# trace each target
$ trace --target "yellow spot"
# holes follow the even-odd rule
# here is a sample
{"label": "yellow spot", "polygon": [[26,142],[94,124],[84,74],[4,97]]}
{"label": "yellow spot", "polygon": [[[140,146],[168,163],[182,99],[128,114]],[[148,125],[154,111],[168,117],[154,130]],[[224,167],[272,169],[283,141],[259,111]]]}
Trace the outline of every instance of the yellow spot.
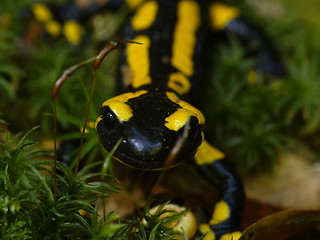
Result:
{"label": "yellow spot", "polygon": [[118,101],[113,101],[108,104],[108,105],[113,112],[114,112],[117,117],[121,122],[124,121],[128,121],[133,115],[132,111],[129,105],[125,103]]}
{"label": "yellow spot", "polygon": [[53,20],[48,22],[47,22],[45,26],[46,31],[52,36],[55,37],[59,36],[61,33],[61,26],[59,22]]}
{"label": "yellow spot", "polygon": [[257,81],[257,75],[255,71],[254,70],[250,70],[247,77],[248,77],[248,80],[250,84],[255,84]]}
{"label": "yellow spot", "polygon": [[150,27],[153,23],[156,18],[156,17],[158,10],[158,3],[155,1],[148,1],[138,9],[135,15],[133,16],[132,21],[132,25],[133,29],[137,31],[146,29]]}
{"label": "yellow spot", "polygon": [[34,4],[32,8],[33,13],[35,17],[35,19],[41,22],[45,22],[51,20],[52,18],[52,14],[50,10],[46,5],[42,4]]}
{"label": "yellow spot", "polygon": [[130,9],[135,9],[142,4],[145,0],[126,0],[126,2]]}
{"label": "yellow spot", "polygon": [[199,230],[202,234],[206,234],[204,238],[202,239],[205,240],[215,240],[215,236],[213,232],[208,224],[200,224],[199,226]]}
{"label": "yellow spot", "polygon": [[203,124],[205,123],[205,119],[203,115],[200,110],[186,102],[179,99],[179,98],[175,93],[171,92],[166,92],[167,97],[173,102],[174,102],[180,106],[182,108],[189,111],[193,113],[190,115],[196,116],[198,118],[199,124]]}
{"label": "yellow spot", "polygon": [[223,200],[218,202],[217,202],[215,206],[212,217],[209,223],[211,225],[215,225],[220,223],[228,219],[230,215],[230,212],[228,204],[224,201]]}
{"label": "yellow spot", "polygon": [[242,234],[240,233],[242,232],[236,231],[238,232],[234,232],[229,234],[225,234],[219,239],[222,240],[239,240]]}
{"label": "yellow spot", "polygon": [[87,213],[88,212],[82,209],[81,209],[78,211],[81,216],[85,216]]}
{"label": "yellow spot", "polygon": [[225,155],[220,151],[212,146],[206,141],[204,140],[199,147],[198,150],[195,155],[195,160],[198,165],[209,164],[210,164],[217,160],[225,158]]}
{"label": "yellow spot", "polygon": [[175,28],[171,63],[175,67],[186,76],[191,76],[194,71],[194,66],[192,58],[194,53],[194,48],[196,41],[196,32],[200,24],[200,7],[196,2],[192,1],[180,1],[178,5],[178,20]]}
{"label": "yellow spot", "polygon": [[151,78],[149,75],[150,62],[149,61],[149,54],[150,40],[148,36],[144,35],[140,35],[131,40],[142,43],[143,45],[132,44],[128,44],[126,49],[127,59],[128,64],[133,74],[132,84],[133,88],[137,88],[143,85],[152,83],[151,82]]}
{"label": "yellow spot", "polygon": [[168,129],[172,130],[177,131],[186,124],[187,120],[192,116],[194,116],[194,114],[188,110],[181,108],[179,108],[179,109],[164,120],[166,121],[165,125]]}
{"label": "yellow spot", "polygon": [[69,20],[65,22],[63,30],[66,37],[69,42],[75,45],[79,45],[80,44],[82,40],[82,36],[84,32],[84,30],[83,28],[77,21],[73,20]]}
{"label": "yellow spot", "polygon": [[179,72],[174,73],[170,74],[168,85],[168,87],[172,89],[178,93],[182,95],[188,93],[191,87],[191,85],[188,79],[181,73]]}
{"label": "yellow spot", "polygon": [[217,30],[222,30],[228,23],[228,22],[237,17],[240,15],[240,11],[237,8],[228,6],[223,4],[218,3],[214,3],[210,5],[209,12],[210,19],[212,27]]}

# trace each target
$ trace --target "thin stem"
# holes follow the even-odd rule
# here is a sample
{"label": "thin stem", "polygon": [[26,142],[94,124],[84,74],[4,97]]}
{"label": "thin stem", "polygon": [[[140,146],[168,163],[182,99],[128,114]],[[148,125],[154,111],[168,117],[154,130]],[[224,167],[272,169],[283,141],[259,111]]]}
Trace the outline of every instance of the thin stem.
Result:
{"label": "thin stem", "polygon": [[57,139],[57,116],[56,107],[56,103],[55,99],[53,99],[53,103],[54,121],[54,203],[56,203],[56,199],[57,185],[57,143],[56,145]]}
{"label": "thin stem", "polygon": [[85,132],[88,119],[89,111],[90,111],[90,107],[93,96],[94,91],[96,83],[97,73],[97,69],[95,69],[94,74],[94,78],[92,84],[90,95],[86,112],[84,124],[83,126],[81,138],[79,151],[78,154],[77,162],[75,171],[74,180],[76,180],[77,174],[79,167],[81,155],[83,145],[84,137]]}

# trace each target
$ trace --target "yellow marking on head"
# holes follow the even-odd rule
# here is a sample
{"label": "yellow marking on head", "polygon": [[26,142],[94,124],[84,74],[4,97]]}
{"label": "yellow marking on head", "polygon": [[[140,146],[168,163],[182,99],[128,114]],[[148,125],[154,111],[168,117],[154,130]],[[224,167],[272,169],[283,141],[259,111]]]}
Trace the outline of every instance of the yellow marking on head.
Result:
{"label": "yellow marking on head", "polygon": [[80,44],[82,40],[82,36],[84,32],[84,30],[83,28],[77,21],[73,20],[69,20],[67,21],[66,21],[63,27],[63,31],[66,37],[69,42],[76,45]]}
{"label": "yellow marking on head", "polygon": [[35,4],[32,6],[32,10],[36,20],[40,21],[41,22],[46,22],[52,19],[52,14],[50,10],[46,5],[37,3],[39,4]]}
{"label": "yellow marking on head", "polygon": [[121,122],[126,121],[128,121],[133,115],[132,110],[129,105],[123,102],[117,101],[113,101],[109,103],[108,104],[108,105],[113,112],[114,112],[117,117]]}
{"label": "yellow marking on head", "polygon": [[184,101],[180,100],[180,98],[173,92],[166,92],[167,97],[173,102],[177,104],[182,108],[186,110],[187,110],[192,113],[191,115],[195,116],[198,118],[199,124],[203,124],[205,123],[205,119],[203,115],[200,110],[188,103]]}
{"label": "yellow marking on head", "polygon": [[178,104],[179,104],[180,100],[181,101],[179,97],[173,92],[166,92],[166,96],[170,99],[169,100]]}
{"label": "yellow marking on head", "polygon": [[145,0],[126,0],[126,2],[130,9],[135,9],[142,4]]}
{"label": "yellow marking on head", "polygon": [[95,122],[95,128],[97,131],[97,126],[100,121],[102,121],[102,116],[101,114]]}
{"label": "yellow marking on head", "polygon": [[196,32],[200,24],[200,8],[198,4],[194,1],[180,1],[178,4],[178,19],[177,23],[175,27],[171,61],[172,65],[180,71],[187,76],[191,76],[194,72],[194,66],[192,57],[194,53],[194,48],[196,41]]}
{"label": "yellow marking on head", "polygon": [[206,141],[204,140],[199,147],[198,150],[195,155],[195,160],[198,165],[210,164],[217,160],[225,158],[225,155],[220,151],[212,146]]}
{"label": "yellow marking on head", "polygon": [[143,45],[132,44],[128,44],[126,49],[127,59],[127,60],[129,67],[133,73],[133,75],[132,84],[133,88],[137,88],[143,85],[152,83],[151,82],[151,78],[149,75],[150,62],[149,61],[149,48],[151,43],[149,37],[145,35],[140,35],[131,40],[142,43]]}
{"label": "yellow marking on head", "polygon": [[139,90],[141,91],[134,92],[130,92],[122,94],[121,94],[110,99],[109,99],[102,104],[102,106],[107,106],[110,102],[117,101],[124,102],[124,103],[133,98],[139,97],[139,96],[147,93],[147,91],[145,90]]}
{"label": "yellow marking on head", "polygon": [[236,231],[236,232],[224,234],[225,235],[221,236],[220,240],[239,240],[242,234],[240,231]]}
{"label": "yellow marking on head", "polygon": [[181,127],[185,126],[185,125],[187,121],[190,117],[196,115],[188,110],[181,108],[178,109],[178,110],[169,116],[165,119],[166,123],[165,124],[166,127],[171,130],[178,131]]}
{"label": "yellow marking on head", "polygon": [[134,16],[133,15],[132,22],[132,28],[136,31],[143,30],[149,28],[153,23],[156,18],[156,17],[158,10],[158,3],[155,1],[148,1],[139,8]]}
{"label": "yellow marking on head", "polygon": [[220,223],[228,219],[230,215],[230,210],[228,205],[225,201],[221,200],[222,201],[217,202],[214,209],[212,217],[209,223],[211,225],[215,225]]}
{"label": "yellow marking on head", "polygon": [[202,234],[206,234],[204,238],[202,239],[205,240],[215,240],[215,235],[208,224],[200,224],[199,226],[199,230]]}
{"label": "yellow marking on head", "polygon": [[180,99],[179,104],[181,107],[190,111],[198,118],[199,124],[205,124],[205,119],[203,115],[200,110],[188,103],[184,101],[181,100]]}
{"label": "yellow marking on head", "polygon": [[52,20],[53,21],[48,21],[45,26],[46,31],[52,36],[55,37],[59,36],[61,33],[61,24],[59,22]]}
{"label": "yellow marking on head", "polygon": [[240,11],[237,8],[228,6],[220,3],[214,3],[210,5],[209,12],[210,19],[211,25],[214,29],[218,30],[222,30],[232,19],[234,19],[240,15]]}
{"label": "yellow marking on head", "polygon": [[204,140],[204,134],[203,130],[201,134],[202,140],[203,142]]}
{"label": "yellow marking on head", "polygon": [[179,72],[174,72],[176,73],[171,73],[169,78],[168,87],[172,89],[178,93],[182,95],[188,93],[191,87],[191,85],[189,81],[183,74]]}
{"label": "yellow marking on head", "polygon": [[[106,101],[101,105],[104,106],[108,106],[116,115],[120,121],[128,121],[133,115],[132,111],[130,107],[126,102],[131,99],[147,93],[147,91],[145,90],[139,90],[141,91],[134,92],[130,92],[119,95],[112,98]],[[98,122],[102,120],[102,116],[100,116],[96,121],[95,126],[97,127]]]}

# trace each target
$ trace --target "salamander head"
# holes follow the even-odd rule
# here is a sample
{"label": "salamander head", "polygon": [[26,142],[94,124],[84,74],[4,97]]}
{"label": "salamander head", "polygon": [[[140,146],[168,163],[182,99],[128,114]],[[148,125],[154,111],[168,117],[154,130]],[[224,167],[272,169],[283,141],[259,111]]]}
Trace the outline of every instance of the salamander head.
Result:
{"label": "salamander head", "polygon": [[[165,163],[172,150],[177,144],[178,139],[184,138],[184,143],[177,156],[170,165],[174,165],[184,160],[190,159],[195,153],[202,140],[202,127],[204,123],[204,118],[200,111],[186,102],[182,101],[172,92],[148,92],[142,89],[141,91],[126,93],[115,97],[103,103],[101,110],[101,115],[96,122],[96,127],[101,143],[109,153],[121,137],[123,139],[113,156],[125,164],[138,168],[145,169],[161,169],[167,167]],[[187,137],[182,137],[184,133]]]}

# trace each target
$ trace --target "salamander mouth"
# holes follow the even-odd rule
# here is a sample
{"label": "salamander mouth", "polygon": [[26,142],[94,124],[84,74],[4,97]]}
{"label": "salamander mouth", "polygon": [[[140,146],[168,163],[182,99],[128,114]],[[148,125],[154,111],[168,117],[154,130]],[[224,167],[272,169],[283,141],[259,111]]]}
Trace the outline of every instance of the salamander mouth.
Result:
{"label": "salamander mouth", "polygon": [[[117,150],[113,156],[116,160],[124,164],[138,169],[147,170],[162,170],[167,168],[169,168],[164,166],[165,162],[165,159],[161,160],[146,160],[141,158],[139,159],[133,157],[125,154],[118,151]],[[176,165],[177,164],[174,164],[169,167],[172,167]]]}

